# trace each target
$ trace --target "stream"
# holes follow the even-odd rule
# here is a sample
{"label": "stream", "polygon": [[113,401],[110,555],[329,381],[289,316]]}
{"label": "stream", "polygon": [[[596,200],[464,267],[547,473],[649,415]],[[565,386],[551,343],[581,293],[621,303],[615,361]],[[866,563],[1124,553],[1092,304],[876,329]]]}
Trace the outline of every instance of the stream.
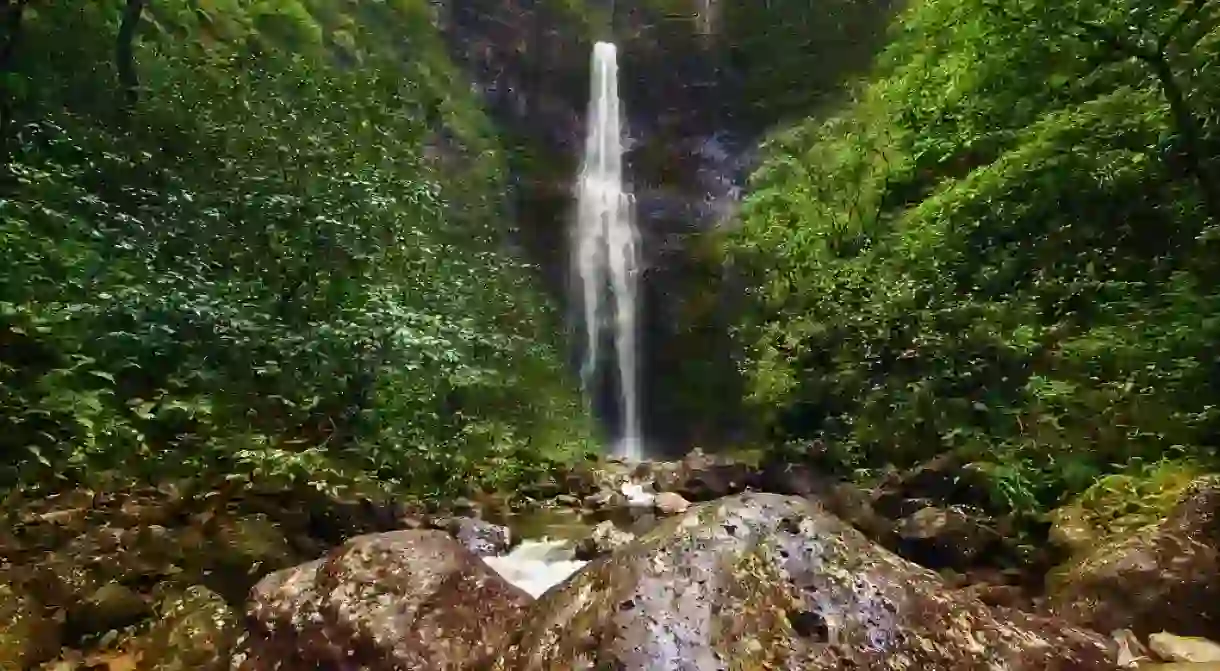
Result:
{"label": "stream", "polygon": [[487,564],[510,583],[537,598],[553,587],[565,581],[590,562],[576,558],[577,544],[590,536],[598,522],[611,521],[617,529],[641,536],[654,528],[658,520],[649,508],[636,507],[622,509],[609,513],[582,514],[581,511],[567,508],[546,508],[512,513],[490,521],[506,526],[510,529],[512,538],[521,540],[506,553],[483,558]]}

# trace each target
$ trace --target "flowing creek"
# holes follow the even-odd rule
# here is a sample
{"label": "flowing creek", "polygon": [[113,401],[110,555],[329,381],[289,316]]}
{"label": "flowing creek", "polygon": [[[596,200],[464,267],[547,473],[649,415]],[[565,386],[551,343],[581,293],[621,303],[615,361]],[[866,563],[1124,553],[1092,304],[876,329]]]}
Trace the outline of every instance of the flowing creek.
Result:
{"label": "flowing creek", "polygon": [[534,510],[512,513],[491,521],[509,527],[514,539],[522,539],[505,554],[483,558],[486,563],[509,582],[536,598],[567,579],[586,565],[588,561],[575,558],[578,543],[589,537],[598,523],[610,520],[618,529],[640,536],[646,533],[656,526],[658,519],[648,508],[628,508],[609,513],[604,512],[585,514],[571,508],[541,508]]}

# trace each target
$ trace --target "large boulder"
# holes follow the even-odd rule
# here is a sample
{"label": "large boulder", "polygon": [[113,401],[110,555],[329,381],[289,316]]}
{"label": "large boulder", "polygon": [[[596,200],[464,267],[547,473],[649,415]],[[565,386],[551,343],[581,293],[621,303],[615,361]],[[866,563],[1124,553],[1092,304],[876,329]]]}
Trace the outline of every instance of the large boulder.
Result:
{"label": "large boulder", "polygon": [[150,630],[134,647],[139,650],[138,671],[221,671],[229,667],[231,652],[240,628],[240,617],[218,594],[201,586],[192,586],[180,594],[170,595],[161,604],[159,617]]}
{"label": "large boulder", "polygon": [[902,556],[932,569],[950,568],[960,570],[968,569],[981,555],[1000,543],[1000,537],[984,515],[965,506],[952,505],[944,508],[932,506],[921,509],[900,520],[896,528],[897,541],[896,550]]}
{"label": "large boulder", "polygon": [[1079,624],[1101,631],[1129,628],[1142,637],[1165,630],[1184,635],[1220,639],[1220,478],[1205,478],[1196,482],[1162,523],[1144,528],[1129,536],[1105,544],[1056,573],[1051,582],[1050,606],[1056,614]]}
{"label": "large boulder", "polygon": [[267,576],[253,589],[248,614],[249,635],[234,660],[234,668],[243,671],[343,670],[361,667],[370,671],[408,669],[420,671],[468,668],[489,655],[508,632],[514,629],[531,597],[508,583],[449,535],[436,529],[365,535],[352,539],[325,558]]}
{"label": "large boulder", "polygon": [[445,521],[443,527],[474,555],[482,557],[498,555],[508,550],[512,544],[512,535],[509,528],[472,517],[455,517]]}
{"label": "large boulder", "polygon": [[491,667],[502,671],[613,668],[621,671],[679,669],[799,669],[807,671],[846,669],[948,671],[1005,669],[1009,671],[1087,671],[1117,669],[1111,647],[1100,635],[1022,612],[996,609],[949,589],[935,574],[889,553],[809,500],[770,494],[744,494],[702,505],[667,521],[643,539],[591,565],[537,602]]}
{"label": "large boulder", "polygon": [[22,671],[54,657],[60,646],[61,627],[44,612],[43,607],[30,597],[14,588],[7,575],[0,574],[0,643],[0,671]]}
{"label": "large boulder", "polygon": [[592,529],[588,536],[580,541],[575,548],[575,557],[582,560],[588,560],[602,555],[609,554],[620,548],[625,547],[635,540],[635,535],[629,532],[620,530],[613,521],[607,520],[599,523]]}
{"label": "large boulder", "polygon": [[707,454],[697,448],[675,464],[657,464],[654,476],[657,489],[663,492],[674,492],[692,501],[705,501],[741,492],[756,482],[757,476],[755,469],[747,463],[725,456]]}
{"label": "large boulder", "polygon": [[1001,512],[993,509],[988,476],[978,466],[954,454],[945,454],[907,471],[895,472],[878,484],[874,492],[873,505],[878,513],[892,519],[904,518],[923,508],[933,505],[943,506],[958,505],[979,508],[989,512]]}
{"label": "large boulder", "polygon": [[75,632],[100,633],[122,628],[137,623],[149,615],[150,608],[145,598],[131,588],[116,582],[110,582],[101,586],[86,597],[78,607],[68,612],[69,627]]}

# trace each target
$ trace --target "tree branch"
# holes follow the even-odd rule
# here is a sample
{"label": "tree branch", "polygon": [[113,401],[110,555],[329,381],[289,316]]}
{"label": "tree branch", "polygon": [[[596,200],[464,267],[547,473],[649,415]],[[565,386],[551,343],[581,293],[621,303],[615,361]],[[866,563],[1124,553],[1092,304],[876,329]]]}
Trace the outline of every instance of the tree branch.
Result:
{"label": "tree branch", "polygon": [[1074,35],[1077,39],[1081,39],[1085,36],[1091,37],[1095,41],[1108,47],[1116,53],[1147,62],[1155,57],[1155,52],[1144,48],[1140,45],[1123,40],[1119,35],[1103,26],[1092,22],[1080,20],[1072,20],[1073,24],[1082,31],[1083,35],[1079,33]]}
{"label": "tree branch", "polygon": [[[1076,19],[1070,22],[1076,29],[1072,34],[1076,39],[1095,42],[1106,47],[1115,54],[1139,60],[1152,71],[1170,108],[1176,130],[1181,134],[1183,142],[1182,148],[1189,172],[1194,177],[1208,215],[1214,221],[1220,221],[1220,178],[1215,177],[1202,151],[1204,136],[1198,120],[1188,103],[1180,83],[1172,69],[1166,50],[1170,43],[1188,24],[1197,19],[1211,0],[1188,0],[1167,29],[1157,37],[1154,47],[1148,47],[1142,39],[1137,43],[1122,38],[1117,32],[1097,23]],[[1015,24],[1021,25],[1012,14],[994,2],[988,2],[984,5],[998,15]]]}
{"label": "tree branch", "polygon": [[[1077,29],[1070,34],[1078,40],[1096,42],[1108,47],[1115,53],[1126,57],[1146,60],[1153,55],[1139,45],[1125,41],[1116,33],[1097,23],[1078,19],[1074,19],[1070,23]],[[996,2],[986,2],[983,6],[1002,19],[1014,25],[1024,26],[1028,23],[1011,13],[1008,9]],[[1205,2],[1210,0],[1201,0]]]}
{"label": "tree branch", "polygon": [[1174,21],[1157,39],[1157,50],[1163,52],[1186,25],[1195,20],[1201,13],[1210,0],[1193,0],[1188,4],[1182,7]]}

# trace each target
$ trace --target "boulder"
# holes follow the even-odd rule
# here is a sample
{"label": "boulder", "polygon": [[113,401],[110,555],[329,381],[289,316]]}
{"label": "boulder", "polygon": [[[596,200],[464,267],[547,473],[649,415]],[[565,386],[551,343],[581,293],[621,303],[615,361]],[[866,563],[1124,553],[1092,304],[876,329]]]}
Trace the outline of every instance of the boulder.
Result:
{"label": "boulder", "polygon": [[1220,663],[1220,645],[1210,640],[1196,637],[1184,637],[1165,632],[1160,632],[1149,637],[1148,646],[1157,657],[1167,662],[1214,663]]}
{"label": "boulder", "polygon": [[582,498],[595,494],[602,489],[615,491],[622,482],[630,479],[630,470],[626,465],[611,461],[604,462],[582,462],[560,468],[556,478],[561,492]]}
{"label": "boulder", "polygon": [[1073,503],[1056,509],[1049,516],[1051,524],[1048,535],[1048,540],[1055,546],[1072,556],[1094,549],[1101,538],[1101,534],[1089,520],[1082,507]]}
{"label": "boulder", "polygon": [[675,466],[665,468],[657,467],[654,472],[657,490],[664,492],[674,492],[692,501],[705,501],[726,496],[743,491],[755,481],[756,473],[750,465],[730,458],[705,454],[696,448]]}
{"label": "boulder", "polygon": [[777,456],[768,460],[763,464],[757,478],[757,486],[760,491],[799,496],[811,496],[823,491],[834,482],[833,478],[806,464],[792,462]]}
{"label": "boulder", "polygon": [[407,669],[419,670],[471,668],[497,648],[498,641],[515,628],[531,597],[511,585],[449,535],[437,530],[412,530],[360,536],[345,543],[323,559],[267,576],[253,589],[248,614],[249,636],[234,659],[234,669],[245,671],[343,670],[362,667],[371,671]]}
{"label": "boulder", "polygon": [[229,667],[232,650],[240,629],[240,620],[237,613],[217,594],[201,586],[192,586],[180,594],[171,596],[162,602],[160,616],[146,636],[133,646],[139,651],[138,671],[220,671]]}
{"label": "boulder", "polygon": [[903,518],[928,505],[946,506],[955,504],[969,506],[993,512],[989,481],[985,473],[977,466],[956,455],[946,454],[924,463],[910,470],[893,474],[875,488],[873,504],[878,513],[892,519]]}
{"label": "boulder", "polygon": [[690,502],[679,494],[671,492],[661,492],[654,497],[654,506],[657,512],[662,515],[674,515],[686,512],[690,506]]}
{"label": "boulder", "polygon": [[78,634],[91,634],[104,633],[112,629],[119,629],[142,620],[151,610],[148,604],[142,596],[130,588],[116,582],[110,582],[101,586],[90,594],[75,608],[69,614],[70,628]]}
{"label": "boulder", "polygon": [[944,508],[933,506],[921,509],[901,520],[896,526],[897,550],[901,556],[933,569],[949,568],[964,570],[970,567],[975,560],[1001,540],[985,516],[964,506],[953,505]]}
{"label": "boulder", "polygon": [[993,608],[949,590],[936,575],[875,545],[811,500],[770,494],[744,494],[708,503],[666,521],[646,537],[593,564],[538,601],[490,667],[503,671],[610,668],[626,671],[661,669],[799,669],[805,671],[849,669],[947,671],[1098,671],[1116,669],[1110,642],[1097,634],[1026,613]]}
{"label": "boulder", "polygon": [[456,517],[447,521],[446,528],[468,551],[477,556],[481,557],[498,555],[508,550],[511,545],[511,533],[509,528],[474,518],[466,517]]}
{"label": "boulder", "polygon": [[7,576],[0,576],[5,581],[0,583],[0,671],[24,671],[52,658],[59,652],[61,632],[60,626],[45,613],[41,605],[27,595],[20,592],[9,582]]}
{"label": "boulder", "polygon": [[577,559],[587,560],[610,553],[635,541],[635,535],[629,532],[618,529],[614,522],[608,520],[599,523],[593,528],[589,536],[579,542],[576,547],[575,555]]}
{"label": "boulder", "polygon": [[628,500],[621,492],[608,490],[603,489],[587,496],[582,499],[582,506],[587,509],[592,510],[613,510],[628,508]]}
{"label": "boulder", "polygon": [[1184,635],[1220,639],[1220,478],[1204,478],[1190,487],[1182,500],[1163,522],[1142,529],[1126,537],[1105,544],[1056,572],[1050,582],[1050,605],[1052,612],[1075,623],[1100,631],[1129,628],[1142,637],[1165,630]]}
{"label": "boulder", "polygon": [[267,515],[262,513],[237,517],[219,516],[212,523],[212,542],[220,546],[214,548],[219,562],[240,566],[249,573],[261,575],[295,565],[299,560],[280,526]]}
{"label": "boulder", "polygon": [[893,522],[884,518],[874,510],[869,493],[857,486],[847,482],[836,482],[820,490],[814,492],[814,496],[833,514],[861,531],[870,539],[888,546],[894,540]]}
{"label": "boulder", "polygon": [[[265,575],[298,564],[302,559],[279,524],[265,513],[238,515],[223,511],[218,514],[206,512],[192,517],[190,525],[163,534],[181,556],[161,558],[156,565],[163,566],[171,564],[181,568],[180,581],[189,584],[203,584],[231,603],[240,603],[249,593],[254,584]],[[140,556],[148,558],[157,545],[152,528],[140,530],[147,537],[138,544]]]}

